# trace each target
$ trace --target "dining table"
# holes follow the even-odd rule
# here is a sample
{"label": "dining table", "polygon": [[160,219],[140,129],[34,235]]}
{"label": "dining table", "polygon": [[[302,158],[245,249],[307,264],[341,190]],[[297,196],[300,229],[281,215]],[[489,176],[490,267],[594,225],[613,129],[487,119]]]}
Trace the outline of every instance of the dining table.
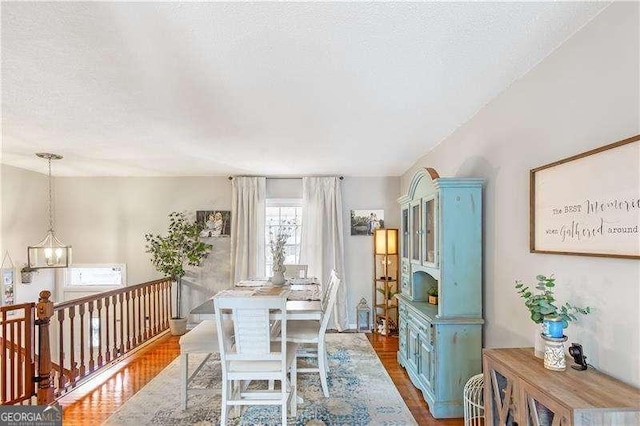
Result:
{"label": "dining table", "polygon": [[243,280],[236,283],[232,288],[223,290],[191,310],[190,313],[196,320],[211,320],[215,319],[215,314],[213,298],[217,296],[224,294],[228,296],[238,295],[239,296],[264,295],[269,289],[275,287],[288,290],[286,306],[287,312],[287,320],[320,320],[322,316],[322,289],[317,279],[313,278],[294,278],[288,280],[284,285],[280,286],[274,285],[269,281],[265,279],[259,279]]}

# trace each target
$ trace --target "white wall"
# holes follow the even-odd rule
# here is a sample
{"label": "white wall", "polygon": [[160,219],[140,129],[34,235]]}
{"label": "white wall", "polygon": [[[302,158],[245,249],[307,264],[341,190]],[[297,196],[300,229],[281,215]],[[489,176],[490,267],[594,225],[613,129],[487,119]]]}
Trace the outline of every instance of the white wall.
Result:
{"label": "white wall", "polygon": [[[73,245],[73,263],[126,263],[128,284],[136,284],[161,277],[153,267],[145,250],[144,233],[164,234],[168,225],[167,216],[171,211],[185,211],[192,215],[197,210],[229,210],[231,205],[231,182],[225,177],[118,178],[114,177],[65,177],[56,179],[56,234],[64,242]],[[396,200],[399,195],[400,177],[348,177],[343,180],[343,209],[348,317],[350,325],[355,323],[355,306],[363,296],[370,302],[372,289],[372,237],[350,235],[349,225],[350,209],[384,209],[386,227],[398,227],[399,210]],[[3,165],[3,176],[6,175],[3,197],[3,234],[11,237],[4,242],[8,248],[18,254],[13,260],[26,262],[26,245],[40,240],[46,233],[46,176]],[[201,266],[187,276],[183,296],[185,309],[195,306],[220,289],[228,287],[230,270],[230,240],[226,238],[211,238],[208,242],[214,245],[214,249]],[[268,179],[267,189],[270,197],[289,198],[301,197],[301,179]],[[47,278],[49,287],[53,289],[53,273],[43,269],[31,288],[41,287],[37,282]],[[36,300],[37,292],[31,295],[19,290],[18,295],[30,296],[22,301]]]}
{"label": "white wall", "polygon": [[302,199],[302,179],[290,178],[269,178],[266,182],[266,194],[267,198],[280,199]]}
{"label": "white wall", "polygon": [[[57,228],[61,238],[73,246],[73,263],[127,263],[127,283],[136,284],[163,277],[153,267],[145,250],[145,233],[166,235],[168,224],[168,213],[175,211],[184,211],[194,219],[196,210],[231,210],[231,182],[225,177],[156,177],[152,178],[132,177],[58,177],[58,186],[56,195],[58,223]],[[213,245],[212,251],[200,267],[187,274],[183,281],[183,310],[197,305],[220,289],[228,287],[230,268],[230,238],[209,238],[207,242]]]}
{"label": "white wall", "polygon": [[350,236],[350,211],[364,209],[384,209],[384,220],[386,228],[398,228],[400,216],[399,206],[397,200],[400,194],[400,177],[345,177],[342,184],[343,192],[343,209],[345,264],[345,281],[348,285],[347,304],[348,324],[355,326],[356,306],[363,297],[367,299],[369,306],[372,307],[373,279],[373,236]]}
{"label": "white wall", "polygon": [[[9,166],[1,165],[1,174],[3,183],[1,200],[2,206],[1,236],[2,240],[2,258],[7,250],[16,268],[16,283],[20,280],[19,269],[27,263],[27,246],[39,243],[46,235],[48,228],[48,181],[46,175]],[[55,284],[53,271],[44,269],[33,275],[33,281],[29,284],[17,283],[15,289],[15,304],[37,301],[39,292],[46,289],[52,292],[52,300],[55,300]]]}
{"label": "white wall", "polygon": [[[402,189],[405,193],[411,177],[418,167],[433,166],[442,176],[481,177],[486,179],[484,202],[484,251],[485,347],[532,346],[534,326],[513,287],[516,279],[532,282],[537,274],[555,274],[559,300],[592,307],[593,313],[570,325],[566,332],[570,341],[583,344],[589,363],[624,381],[640,387],[640,261],[529,253],[529,212],[528,207],[529,169],[640,133],[640,44],[638,3],[614,3],[553,53],[479,112],[472,119],[415,164],[402,178]],[[593,174],[608,174],[613,170],[594,170]]]}
{"label": "white wall", "polygon": [[74,246],[73,263],[104,263],[108,262],[127,263],[128,282],[135,284],[162,276],[153,268],[145,251],[145,233],[166,234],[168,223],[167,215],[174,211],[185,211],[195,219],[195,210],[231,210],[231,182],[225,177],[138,178],[140,177],[67,177],[58,179],[57,205],[59,235]]}

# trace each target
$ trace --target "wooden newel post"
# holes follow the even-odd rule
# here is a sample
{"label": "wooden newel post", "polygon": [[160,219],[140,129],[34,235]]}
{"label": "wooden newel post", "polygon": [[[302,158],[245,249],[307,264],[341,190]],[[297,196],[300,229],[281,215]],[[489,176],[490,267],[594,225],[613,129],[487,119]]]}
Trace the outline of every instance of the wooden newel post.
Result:
{"label": "wooden newel post", "polygon": [[54,314],[53,303],[49,299],[52,292],[44,290],[40,292],[40,296],[37,306],[37,320],[35,322],[39,329],[39,333],[38,376],[36,380],[38,384],[37,397],[38,405],[47,405],[53,402],[53,384],[51,378],[51,373],[52,369],[49,330],[50,319]]}

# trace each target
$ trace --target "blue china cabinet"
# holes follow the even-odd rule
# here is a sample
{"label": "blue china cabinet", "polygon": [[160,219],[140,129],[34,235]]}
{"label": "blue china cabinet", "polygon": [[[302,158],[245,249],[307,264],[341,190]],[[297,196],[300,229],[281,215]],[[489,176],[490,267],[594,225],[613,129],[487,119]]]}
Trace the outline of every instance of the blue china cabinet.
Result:
{"label": "blue china cabinet", "polygon": [[[421,390],[433,416],[437,418],[463,417],[463,388],[468,378],[482,371],[482,230],[482,179],[468,178],[440,178],[435,169],[425,168],[418,171],[411,180],[408,194],[398,199],[401,206],[401,293],[399,297],[399,344],[398,361],[406,370],[414,385]],[[438,305],[427,304],[428,293],[433,293],[434,289],[438,289]]]}

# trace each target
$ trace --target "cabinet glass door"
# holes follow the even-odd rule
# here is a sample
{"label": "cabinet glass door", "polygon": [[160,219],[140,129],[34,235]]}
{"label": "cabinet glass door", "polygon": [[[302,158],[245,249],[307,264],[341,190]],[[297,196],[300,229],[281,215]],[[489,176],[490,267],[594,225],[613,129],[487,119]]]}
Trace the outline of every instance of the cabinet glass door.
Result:
{"label": "cabinet glass door", "polygon": [[525,406],[524,411],[526,426],[567,426],[571,423],[569,422],[570,414],[566,409],[554,403],[547,395],[541,394],[536,390],[524,385],[523,393]]}
{"label": "cabinet glass door", "polygon": [[435,236],[436,231],[435,226],[435,216],[436,212],[435,207],[435,200],[432,199],[425,201],[424,208],[425,215],[424,220],[424,227],[425,231],[423,235],[423,245],[424,249],[423,258],[427,263],[436,263]]}
{"label": "cabinet glass door", "polygon": [[411,206],[411,257],[413,261],[420,262],[421,253],[420,246],[421,225],[420,202]]}
{"label": "cabinet glass door", "polygon": [[555,413],[541,403],[530,398],[528,402],[527,413],[527,425],[553,426],[554,422]]}
{"label": "cabinet glass door", "polygon": [[503,375],[494,369],[490,369],[490,379],[491,393],[492,397],[489,406],[492,411],[493,426],[517,426],[515,415],[515,406],[518,393],[515,388],[513,380]]}
{"label": "cabinet glass door", "polygon": [[408,208],[404,208],[406,209],[402,209],[402,230],[401,228],[402,235],[402,239],[401,256],[404,258],[409,258],[409,212]]}

